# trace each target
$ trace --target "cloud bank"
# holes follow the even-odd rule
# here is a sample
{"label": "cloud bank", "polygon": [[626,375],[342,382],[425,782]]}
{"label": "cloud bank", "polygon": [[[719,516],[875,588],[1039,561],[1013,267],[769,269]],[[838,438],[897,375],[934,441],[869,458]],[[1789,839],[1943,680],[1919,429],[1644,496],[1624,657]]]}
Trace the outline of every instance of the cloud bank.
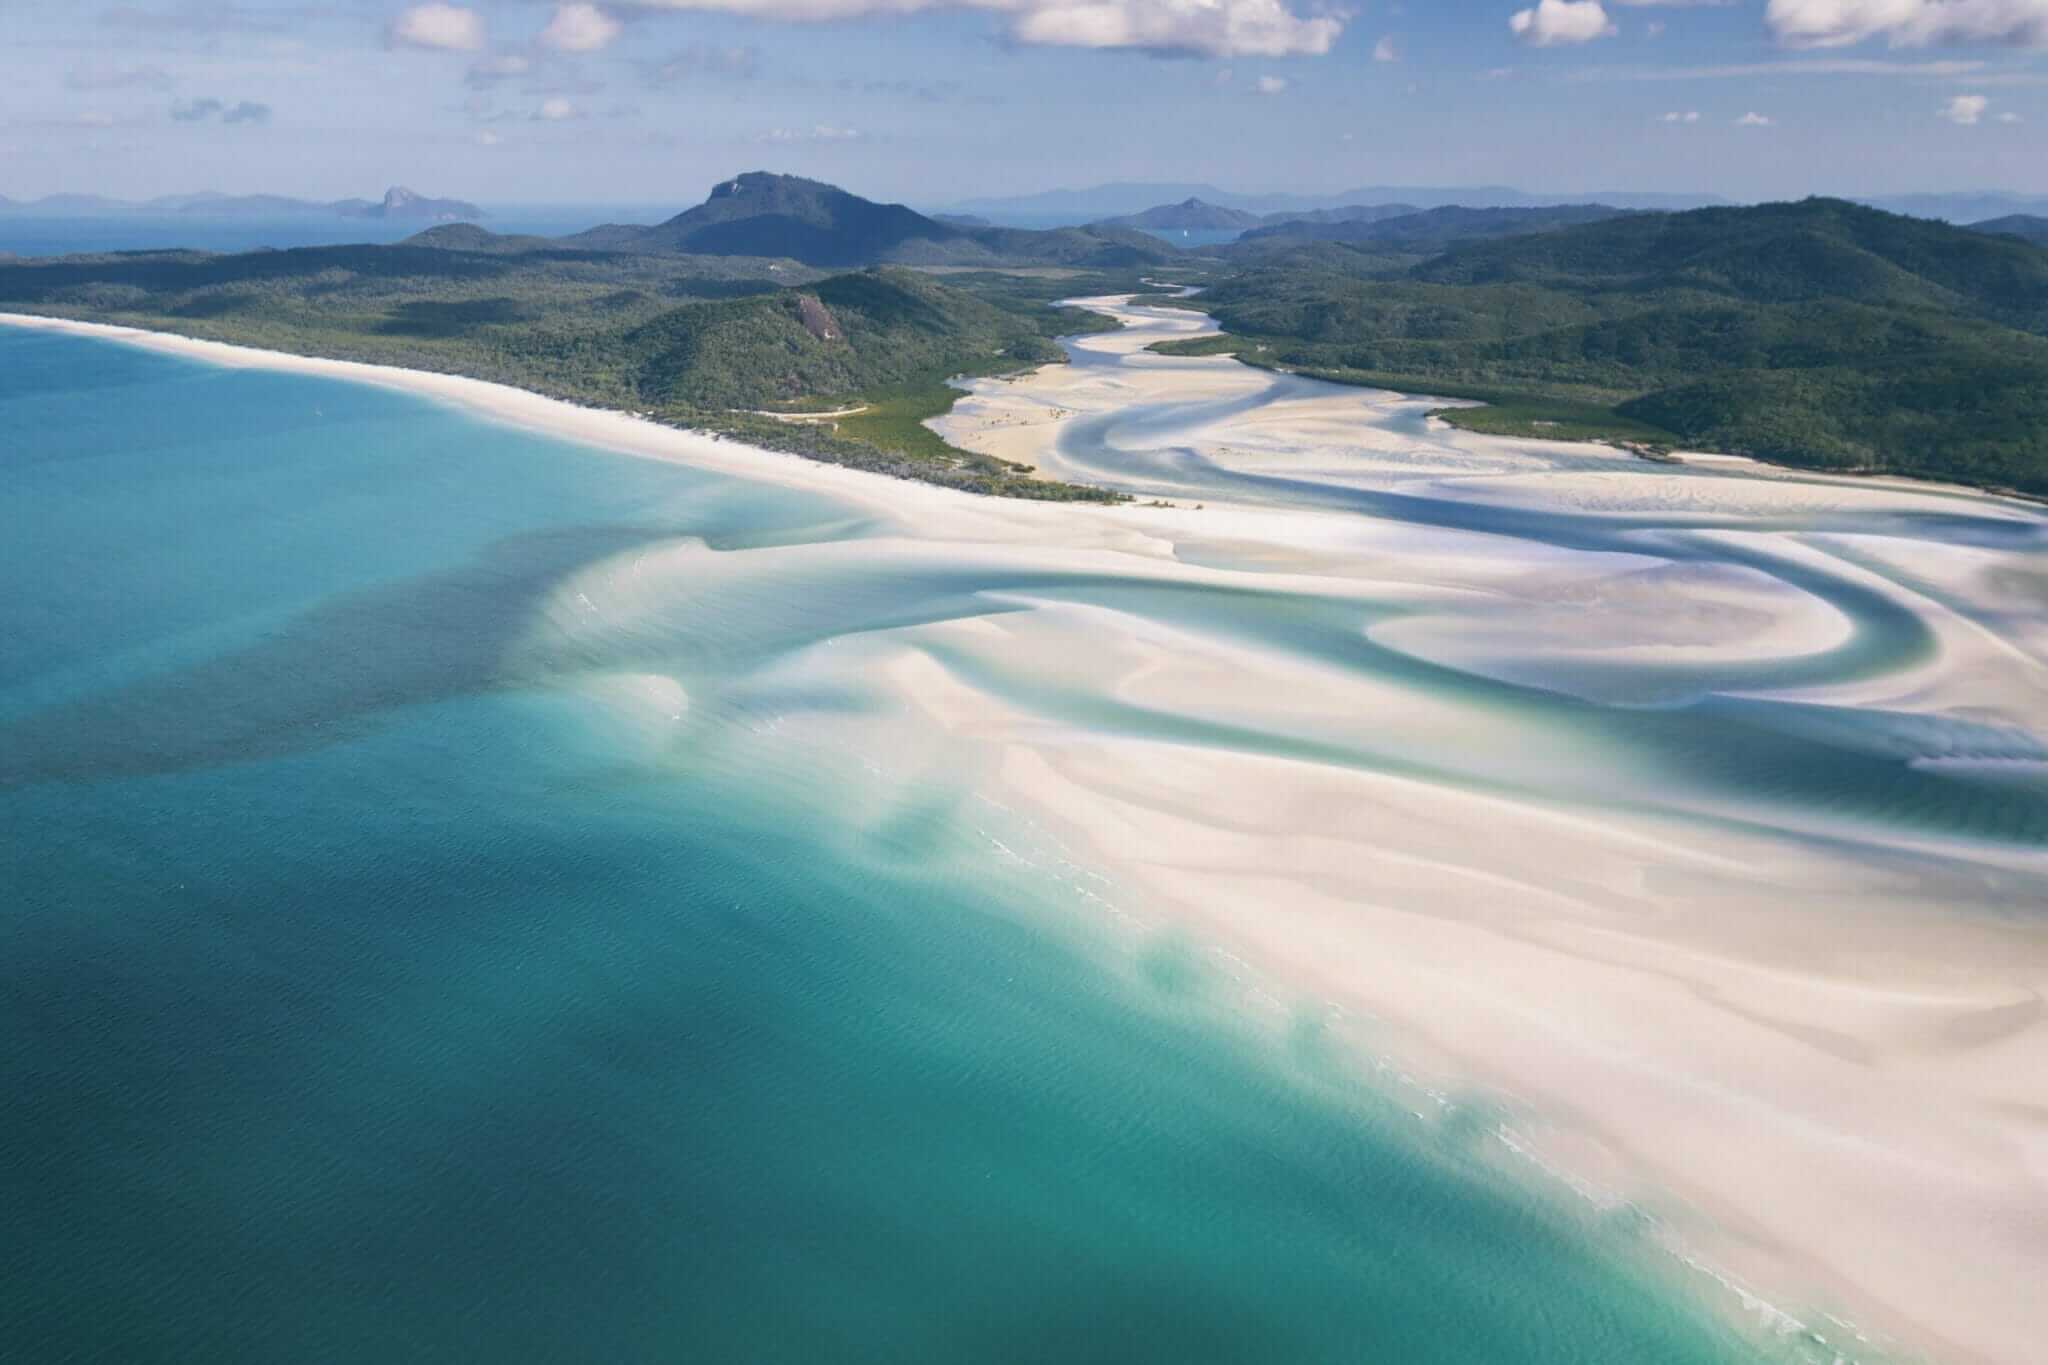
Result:
{"label": "cloud bank", "polygon": [[1299,14],[1281,0],[636,0],[635,9],[713,12],[784,22],[814,22],[947,11],[977,11],[1003,16],[1010,39],[1025,45],[1134,50],[1165,56],[1240,57],[1282,57],[1327,54],[1344,28],[1345,19],[1332,14]]}
{"label": "cloud bank", "polygon": [[621,23],[596,5],[587,3],[568,3],[559,6],[550,22],[539,36],[540,45],[558,51],[578,53],[598,51],[610,45],[624,29]]}
{"label": "cloud bank", "polygon": [[1881,36],[1895,47],[1914,47],[1942,43],[1984,43],[2033,47],[2048,46],[2048,0],[1768,0],[1765,22],[1779,42],[1796,47],[1843,47]]}
{"label": "cloud bank", "polygon": [[387,42],[393,46],[454,51],[476,51],[484,45],[485,29],[483,17],[474,10],[436,1],[407,8],[393,20],[387,32]]}

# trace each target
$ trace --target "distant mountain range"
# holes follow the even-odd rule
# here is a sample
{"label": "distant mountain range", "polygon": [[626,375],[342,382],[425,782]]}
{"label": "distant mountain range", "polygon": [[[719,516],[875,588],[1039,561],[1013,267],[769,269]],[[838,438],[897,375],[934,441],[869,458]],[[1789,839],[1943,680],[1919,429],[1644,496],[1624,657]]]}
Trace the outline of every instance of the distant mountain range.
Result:
{"label": "distant mountain range", "polygon": [[280,217],[298,215],[331,215],[345,218],[450,221],[473,220],[485,216],[483,209],[467,201],[426,196],[404,187],[392,187],[379,201],[355,198],[332,201],[313,201],[267,194],[236,196],[212,192],[163,196],[145,201],[129,201],[94,195],[60,194],[26,202],[0,198],[0,213],[27,214],[56,217],[111,217],[187,215],[213,217]]}
{"label": "distant mountain range", "polygon": [[1428,187],[1406,186],[1371,186],[1325,194],[1243,194],[1201,184],[1113,183],[1085,189],[1062,189],[1015,197],[979,199],[946,206],[947,213],[971,214],[1002,222],[1100,221],[1145,214],[1156,206],[1177,205],[1193,200],[1210,207],[1237,210],[1259,216],[1300,215],[1317,210],[1363,205],[1402,204],[1418,210],[1446,206],[1491,207],[1543,207],[1596,202],[1619,208],[1674,210],[1729,203],[1715,195],[1611,191],[1552,194],[1532,193],[1504,186]]}
{"label": "distant mountain range", "polygon": [[823,268],[887,264],[918,265],[983,265],[1026,263],[1107,269],[1173,261],[1175,250],[1139,231],[1088,226],[1042,231],[945,223],[898,204],[879,204],[819,181],[752,171],[717,185],[704,203],[653,226],[607,225],[560,240],[562,245],[615,252],[669,252],[695,255],[785,258]]}
{"label": "distant mountain range", "polygon": [[1310,222],[1328,224],[1374,221],[1417,213],[1419,207],[1413,204],[1385,203],[1310,210],[1290,210],[1264,214],[1217,205],[1192,197],[1177,204],[1162,205],[1134,214],[1102,220],[1097,227],[1129,228],[1152,232],[1248,230],[1286,223]]}
{"label": "distant mountain range", "polygon": [[2014,237],[2043,246],[2048,246],[2048,217],[2020,214],[2011,214],[2002,217],[1970,224],[1970,230],[1993,235]]}
{"label": "distant mountain range", "polygon": [[[1182,231],[1239,232],[1237,242],[1213,250],[1237,258],[1315,243],[1335,243],[1407,253],[1440,251],[1458,243],[1584,225],[1643,210],[1594,203],[1535,207],[1445,205],[1423,210],[1412,204],[1387,203],[1293,212],[1253,213],[1193,198],[1102,221],[1094,226],[1166,233]],[[1963,224],[1969,231],[2014,237],[2048,246],[2048,216],[2010,212],[1997,218]],[[1980,196],[1938,205],[1926,196],[1921,207],[1965,208],[1977,199],[2024,203],[2009,196]]]}
{"label": "distant mountain range", "polygon": [[1863,198],[1850,196],[1852,201],[1906,216],[1938,220],[1960,225],[1977,224],[1984,220],[2013,215],[2048,215],[2048,196],[2031,196],[2000,192],[1976,192],[1947,194],[1924,193]]}
{"label": "distant mountain range", "polygon": [[[1620,209],[1672,211],[1732,204],[1731,199],[1707,193],[1665,193],[1607,190],[1557,194],[1526,191],[1508,186],[1370,186],[1325,194],[1276,193],[1243,194],[1204,184],[1114,182],[1083,189],[1057,189],[1029,195],[971,200],[945,206],[947,214],[972,214],[992,221],[1035,225],[1123,220],[1193,201],[1210,208],[1232,210],[1268,218],[1348,205],[1403,203],[1421,209],[1444,207],[1549,207],[1596,203]],[[1850,201],[1904,215],[1964,224],[2015,214],[2048,215],[2048,197],[1995,191],[1864,196],[1843,196]],[[1140,225],[1157,230],[1194,230],[1194,223],[1160,222]]]}
{"label": "distant mountain range", "polygon": [[1338,220],[1293,219],[1249,230],[1230,249],[1237,256],[1313,242],[1336,242],[1365,247],[1376,246],[1407,253],[1440,251],[1456,243],[1527,234],[1592,223],[1638,211],[1593,204],[1529,208],[1447,206],[1420,211]]}

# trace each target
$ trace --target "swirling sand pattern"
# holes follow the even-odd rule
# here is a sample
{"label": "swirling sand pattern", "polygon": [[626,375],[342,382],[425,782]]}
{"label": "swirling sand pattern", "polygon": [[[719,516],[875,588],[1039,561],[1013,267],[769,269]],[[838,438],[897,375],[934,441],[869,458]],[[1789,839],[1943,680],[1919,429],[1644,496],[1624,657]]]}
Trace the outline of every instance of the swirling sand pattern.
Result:
{"label": "swirling sand pattern", "polygon": [[[15,485],[35,532],[14,544],[8,633],[35,642],[0,693],[0,802],[73,831],[72,856],[14,868],[48,905],[80,910],[79,867],[103,864],[130,891],[154,857],[221,895],[274,904],[300,882],[264,867],[260,820],[218,871],[194,872],[145,812],[260,811],[265,774],[289,776],[285,830],[332,819],[298,876],[399,840],[393,905],[471,883],[527,840],[578,870],[531,869],[532,893],[489,888],[545,917],[563,885],[602,887],[611,857],[633,873],[586,903],[622,907],[696,866],[721,889],[726,857],[701,832],[814,861],[777,903],[807,903],[803,887],[875,886],[834,921],[850,934],[907,879],[952,924],[984,885],[1069,906],[1129,951],[1147,991],[1208,979],[1398,1076],[1441,1141],[1480,1136],[1639,1211],[1701,1264],[1966,1360],[2026,1360],[2045,1331],[2030,1272],[2048,1253],[2041,1110],[2048,781],[2044,518],[2033,507],[1946,490],[1798,478],[1719,461],[1653,467],[1601,449],[1488,440],[1435,429],[1418,401],[1142,351],[1200,317],[1117,305],[1130,329],[1074,343],[1077,365],[978,386],[946,425],[953,439],[1176,504],[1096,510],[995,503],[851,475],[440,377],[365,374],[576,439],[695,466],[609,461],[358,389],[302,379],[90,359],[109,384],[261,384],[265,411],[319,409],[320,433],[245,431],[185,466],[128,430],[51,443]],[[1379,1329],[1336,1311],[1325,1335],[1273,1336],[1272,1322],[1335,1311],[1244,1287],[1221,1315],[1188,1319],[1193,1357],[1472,1357],[1473,1341],[1439,1348],[1383,1296]],[[166,501],[118,527],[76,480],[113,437],[151,451]],[[1677,1359],[1695,1347],[1590,1331],[1575,1317],[1540,1346],[1501,1318],[1489,1359]],[[179,498],[310,507],[325,513],[185,539]],[[107,558],[142,528],[168,546],[136,612],[105,592]],[[1047,1092],[962,1036],[945,1047],[1007,1103],[1038,1105]],[[1168,1356],[1180,1275],[1117,1296]],[[1807,1325],[1771,1349],[1869,1357],[1850,1332],[1800,1308]],[[927,1004],[888,1036],[929,1039],[950,1009],[905,978],[890,988]],[[544,1003],[569,990],[556,947],[520,949]],[[393,825],[409,809],[465,852],[455,871]],[[1482,1279],[1527,1268],[1484,1234],[1464,1244]],[[1162,1142],[1189,1139],[1191,1085],[1151,1120]],[[855,1028],[859,1053],[907,1085],[916,1068]],[[1265,1253],[1319,1257],[1316,1239],[1274,1234]],[[804,933],[717,910],[741,936]],[[1054,1337],[1070,1352],[1101,1334],[1069,1316]],[[964,1202],[997,1238],[1013,1213]],[[1021,1172],[963,1135],[961,1157]],[[228,363],[320,367],[196,347]],[[1274,1213],[1235,1189],[1245,1228]],[[87,915],[94,933],[136,933],[129,920]],[[822,1311],[787,1330],[852,1330]],[[839,1244],[806,1271],[847,1274]],[[714,890],[691,913],[755,900]],[[605,920],[644,952],[651,929]],[[16,404],[57,402],[27,378]]]}

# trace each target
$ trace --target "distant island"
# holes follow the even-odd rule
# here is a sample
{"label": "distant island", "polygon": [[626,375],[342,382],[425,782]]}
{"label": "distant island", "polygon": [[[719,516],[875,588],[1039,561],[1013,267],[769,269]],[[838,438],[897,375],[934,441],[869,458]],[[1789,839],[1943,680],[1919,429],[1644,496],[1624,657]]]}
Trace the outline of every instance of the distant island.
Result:
{"label": "distant island", "polygon": [[1179,203],[1156,206],[1139,213],[1101,220],[1096,226],[1107,228],[1133,228],[1150,232],[1255,230],[1294,223],[1332,224],[1375,221],[1414,214],[1420,211],[1413,203],[1385,203],[1346,205],[1329,208],[1258,213],[1212,204],[1193,196]]}
{"label": "distant island", "polygon": [[942,206],[947,214],[972,214],[998,222],[1101,222],[1183,204],[1189,200],[1270,218],[1276,215],[1299,216],[1350,206],[1401,204],[1415,210],[1453,205],[1477,207],[1549,207],[1563,204],[1597,202],[1620,208],[1667,211],[1729,204],[1729,200],[1710,194],[1601,190],[1548,194],[1499,185],[1453,186],[1368,185],[1326,193],[1238,193],[1207,184],[1115,182],[1083,189],[1059,189],[1018,196],[974,199]]}
{"label": "distant island", "polygon": [[[1114,182],[1083,189],[1061,189],[1016,196],[973,199],[943,206],[943,216],[973,215],[992,222],[1070,223],[1119,221],[1173,210],[1189,202],[1251,214],[1269,222],[1353,206],[1399,204],[1418,210],[1453,206],[1471,208],[1538,208],[1595,203],[1619,209],[1674,212],[1706,207],[1736,207],[1736,201],[1710,193],[1652,192],[1597,188],[1566,192],[1539,192],[1501,185],[1437,186],[1371,185],[1330,192],[1244,193],[1207,184]],[[1837,197],[1900,215],[1932,219],[1960,225],[2013,215],[2048,216],[2048,196],[1986,191]],[[1169,230],[1193,229],[1193,223],[1162,222],[1154,225]]]}
{"label": "distant island", "polygon": [[26,202],[0,198],[0,213],[77,217],[161,216],[178,215],[225,217],[319,215],[376,220],[473,221],[487,216],[479,206],[464,200],[426,196],[401,186],[389,189],[379,201],[355,198],[330,201],[314,201],[270,194],[230,195],[210,191],[134,201],[79,194],[57,194]]}
{"label": "distant island", "polygon": [[1602,221],[1631,211],[1604,205],[1588,204],[1530,208],[1444,206],[1426,210],[1408,210],[1406,206],[1383,206],[1394,211],[1345,212],[1287,218],[1245,231],[1235,245],[1238,257],[1313,242],[1341,242],[1356,245],[1374,244],[1408,252],[1444,249],[1458,242],[1512,236]]}
{"label": "distant island", "polygon": [[1156,206],[1138,213],[1104,219],[1101,225],[1155,231],[1197,230],[1203,231],[1232,230],[1255,227],[1266,221],[1266,215],[1211,204],[1197,197],[1190,197],[1177,204]]}

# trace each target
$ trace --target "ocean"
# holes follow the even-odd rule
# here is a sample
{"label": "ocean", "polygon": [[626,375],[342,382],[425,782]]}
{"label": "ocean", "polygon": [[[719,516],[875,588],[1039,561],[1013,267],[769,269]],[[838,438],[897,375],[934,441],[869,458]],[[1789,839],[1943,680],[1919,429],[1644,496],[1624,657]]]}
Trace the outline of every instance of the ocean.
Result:
{"label": "ocean", "polygon": [[[17,211],[0,213],[0,253],[31,257],[176,248],[228,252],[400,241],[434,225],[418,219],[359,219],[317,214],[259,215],[155,214],[139,213],[83,217]],[[655,223],[673,215],[677,208],[652,205],[518,205],[493,208],[480,225],[500,234],[568,235],[605,223]]]}
{"label": "ocean", "polygon": [[[1633,1208],[1596,1206],[1500,1162],[1483,1106],[1418,1117],[1304,1007],[1279,1026],[1252,1020],[1198,943],[1117,928],[1087,865],[1019,812],[998,807],[882,694],[803,660],[898,624],[1010,610],[964,567],[842,581],[787,567],[745,576],[749,551],[874,537],[870,518],[829,498],[569,445],[376,387],[196,363],[97,340],[0,329],[0,573],[0,882],[7,907],[0,975],[0,1335],[17,1360],[1459,1362],[1660,1365],[1803,1357],[1811,1344],[1752,1331],[1717,1285],[1680,1270]],[[643,559],[695,555],[702,572],[667,576],[658,602],[634,587]]]}

